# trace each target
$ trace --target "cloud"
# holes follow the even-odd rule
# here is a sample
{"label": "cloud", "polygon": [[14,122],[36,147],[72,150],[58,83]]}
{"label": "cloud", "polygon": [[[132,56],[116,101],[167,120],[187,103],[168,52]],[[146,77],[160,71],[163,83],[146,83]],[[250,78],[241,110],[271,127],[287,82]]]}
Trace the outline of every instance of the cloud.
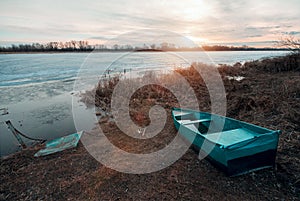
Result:
{"label": "cloud", "polygon": [[[0,41],[28,41],[32,39],[44,41],[55,40],[85,39],[89,38],[102,41],[113,38],[131,31],[149,28],[165,30],[208,41],[217,42],[225,42],[240,41],[251,42],[255,40],[261,41],[274,40],[284,32],[288,32],[298,36],[300,29],[300,24],[299,20],[300,12],[300,0],[267,0],[263,1],[257,0],[238,0],[234,1],[218,0],[205,1],[199,0],[174,1],[160,0],[119,0],[105,1],[79,0],[75,1],[67,0],[63,1],[53,0],[46,0],[42,1],[36,0],[19,1],[15,0],[1,0],[0,5]],[[133,37],[128,36],[128,40],[138,40]]]}
{"label": "cloud", "polygon": [[264,35],[260,34],[255,34],[257,35],[249,35],[246,37],[254,38],[258,37],[262,37]]}
{"label": "cloud", "polygon": [[300,35],[300,31],[292,31],[287,34],[294,35]]}

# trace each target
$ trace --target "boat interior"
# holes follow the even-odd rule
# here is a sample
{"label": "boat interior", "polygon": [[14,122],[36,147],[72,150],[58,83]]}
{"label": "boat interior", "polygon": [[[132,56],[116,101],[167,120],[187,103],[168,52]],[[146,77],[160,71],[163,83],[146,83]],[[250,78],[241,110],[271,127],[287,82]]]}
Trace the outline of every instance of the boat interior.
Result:
{"label": "boat interior", "polygon": [[268,134],[274,131],[257,126],[226,117],[208,113],[202,112],[179,110],[174,109],[173,112],[174,117],[178,122],[180,124],[197,134],[201,135],[207,139],[216,143],[226,146],[255,138],[263,134]]}

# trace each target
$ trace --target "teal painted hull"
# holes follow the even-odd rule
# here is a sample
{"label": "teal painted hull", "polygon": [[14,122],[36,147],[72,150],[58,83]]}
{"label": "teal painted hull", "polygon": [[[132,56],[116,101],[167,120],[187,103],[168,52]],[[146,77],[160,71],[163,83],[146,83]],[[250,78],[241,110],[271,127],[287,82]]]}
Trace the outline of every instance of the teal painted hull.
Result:
{"label": "teal painted hull", "polygon": [[256,170],[274,166],[275,164],[276,153],[280,131],[275,131],[244,122],[229,118],[213,114],[196,111],[177,108],[173,108],[172,113],[175,126],[181,135],[191,143],[204,154],[208,156],[206,157],[218,167],[225,171],[227,175],[231,176],[243,174]]}
{"label": "teal painted hull", "polygon": [[62,137],[46,142],[45,147],[45,148],[38,151],[34,156],[36,157],[43,156],[55,153],[60,152],[64,150],[76,147],[80,139],[83,132],[78,132],[80,133],[76,133],[72,134]]}

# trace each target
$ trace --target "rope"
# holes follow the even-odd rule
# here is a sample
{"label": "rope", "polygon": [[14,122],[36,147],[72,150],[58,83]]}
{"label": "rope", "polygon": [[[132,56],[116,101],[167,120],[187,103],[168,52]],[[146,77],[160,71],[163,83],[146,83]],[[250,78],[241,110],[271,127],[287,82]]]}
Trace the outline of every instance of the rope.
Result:
{"label": "rope", "polygon": [[43,143],[47,140],[36,138],[34,138],[26,135],[22,133],[14,127],[10,121],[11,120],[5,122],[9,127],[10,125],[12,129],[13,128],[15,131],[17,133],[23,137],[28,139],[36,141],[41,141],[39,142]]}

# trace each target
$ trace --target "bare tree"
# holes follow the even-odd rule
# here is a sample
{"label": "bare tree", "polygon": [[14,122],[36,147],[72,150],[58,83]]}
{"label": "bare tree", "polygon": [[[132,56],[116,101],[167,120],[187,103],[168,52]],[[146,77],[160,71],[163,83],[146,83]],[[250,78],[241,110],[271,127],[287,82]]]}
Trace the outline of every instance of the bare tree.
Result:
{"label": "bare tree", "polygon": [[289,34],[288,35],[281,37],[281,38],[277,45],[281,47],[285,47],[295,52],[300,52],[300,40],[299,38],[295,38],[293,35]]}
{"label": "bare tree", "polygon": [[65,47],[64,43],[63,42],[59,42],[59,44],[58,48],[60,49],[64,49]]}
{"label": "bare tree", "polygon": [[169,48],[169,44],[166,42],[164,42],[160,44],[161,46],[162,51],[163,50],[167,50]]}
{"label": "bare tree", "polygon": [[78,41],[78,45],[80,50],[83,50],[85,47],[85,41]]}
{"label": "bare tree", "polygon": [[120,49],[119,48],[119,46],[120,45],[117,44],[113,45],[113,49],[116,50]]}
{"label": "bare tree", "polygon": [[70,41],[71,44],[73,49],[75,50],[77,45],[77,41],[73,40]]}
{"label": "bare tree", "polygon": [[150,47],[152,48],[150,49],[155,49],[156,47],[155,43],[154,45],[153,43]]}

